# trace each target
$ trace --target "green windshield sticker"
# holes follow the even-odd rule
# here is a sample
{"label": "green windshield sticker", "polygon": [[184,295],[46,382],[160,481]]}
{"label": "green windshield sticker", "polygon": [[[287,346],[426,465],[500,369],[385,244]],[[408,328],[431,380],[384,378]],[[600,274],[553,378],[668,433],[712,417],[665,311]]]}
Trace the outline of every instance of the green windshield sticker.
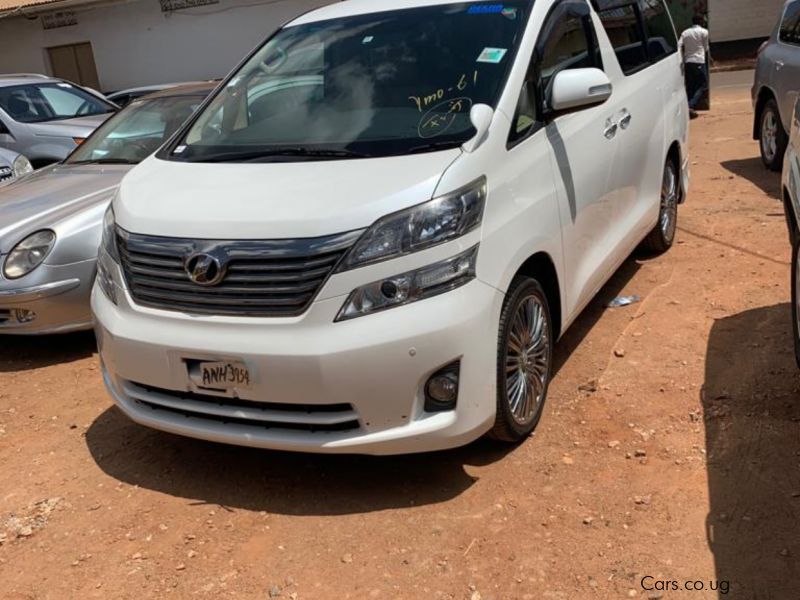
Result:
{"label": "green windshield sticker", "polygon": [[499,48],[493,48],[487,47],[482,51],[477,60],[480,63],[499,64],[503,59],[507,52],[507,49]]}

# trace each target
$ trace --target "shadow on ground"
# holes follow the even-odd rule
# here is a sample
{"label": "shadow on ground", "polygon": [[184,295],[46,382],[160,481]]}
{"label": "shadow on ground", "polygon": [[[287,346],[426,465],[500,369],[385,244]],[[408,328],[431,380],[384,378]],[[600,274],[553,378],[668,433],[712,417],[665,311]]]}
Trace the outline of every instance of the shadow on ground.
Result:
{"label": "shadow on ground", "polygon": [[[93,458],[101,469],[110,476],[126,483],[211,505],[292,515],[322,515],[355,514],[388,509],[439,503],[453,499],[471,487],[477,481],[467,473],[465,466],[484,466],[503,459],[516,447],[482,440],[460,449],[435,454],[391,457],[334,456],[285,453],[213,444],[154,431],[134,424],[115,407],[98,416],[87,432],[86,441]],[[558,347],[555,360],[555,371],[562,366],[603,314],[605,305],[621,291],[641,267],[632,257],[620,269],[573,326]]]}
{"label": "shadow on ground", "polygon": [[41,368],[53,365],[72,362],[90,357],[96,350],[96,342],[93,332],[82,332],[70,334],[43,336],[0,336],[0,372],[19,372]]}
{"label": "shadow on ground", "polygon": [[280,452],[230,446],[199,441],[150,430],[133,423],[116,408],[111,408],[98,417],[87,432],[86,441],[93,458],[102,470],[112,477],[130,484],[230,510],[242,509],[292,515],[331,515],[367,513],[374,511],[440,503],[456,497],[471,487],[477,480],[466,472],[465,465],[485,465],[501,459],[514,448],[487,441],[481,441],[461,449],[433,454],[390,457],[319,455]]}
{"label": "shadow on ground", "polygon": [[707,527],[708,540],[715,557],[717,579],[731,581],[731,591],[727,597],[776,600],[797,598],[800,584],[800,381],[792,350],[790,304],[783,304],[748,311],[717,321],[712,328],[708,345],[705,383],[702,397],[706,432],[710,505]]}
{"label": "shadow on ground", "polygon": [[749,181],[755,185],[772,198],[777,200],[781,200],[781,177],[779,173],[770,171],[764,166],[759,157],[727,161],[721,163],[724,168],[733,174]]}

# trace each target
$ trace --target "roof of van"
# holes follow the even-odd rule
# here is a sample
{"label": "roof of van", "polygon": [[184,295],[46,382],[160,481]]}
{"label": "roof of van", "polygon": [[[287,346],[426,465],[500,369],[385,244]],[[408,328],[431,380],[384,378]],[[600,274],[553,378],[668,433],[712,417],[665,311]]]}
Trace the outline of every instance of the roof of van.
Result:
{"label": "roof of van", "polygon": [[405,9],[448,4],[459,4],[467,2],[484,3],[488,0],[347,0],[342,2],[335,2],[304,14],[289,23],[289,26],[299,25],[343,17]]}

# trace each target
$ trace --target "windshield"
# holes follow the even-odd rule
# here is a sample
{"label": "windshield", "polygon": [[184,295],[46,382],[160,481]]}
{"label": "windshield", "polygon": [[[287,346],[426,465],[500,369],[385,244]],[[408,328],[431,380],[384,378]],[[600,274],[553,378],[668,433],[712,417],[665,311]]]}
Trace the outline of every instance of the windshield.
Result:
{"label": "windshield", "polygon": [[494,4],[461,3],[374,13],[284,28],[256,52],[204,110],[182,140],[169,148],[172,159],[195,161],[308,159],[394,155],[460,145],[475,134],[469,118],[471,107],[481,102],[495,107],[529,14],[530,0]]}
{"label": "windshield", "polygon": [[88,139],[69,156],[66,163],[113,162],[134,164],[140,162],[159,148],[188,118],[203,101],[203,96],[192,95],[136,100],[106,122]]}
{"label": "windshield", "polygon": [[0,107],[15,121],[25,123],[36,123],[109,113],[116,110],[115,106],[78,87],[66,82],[44,83],[0,87]]}

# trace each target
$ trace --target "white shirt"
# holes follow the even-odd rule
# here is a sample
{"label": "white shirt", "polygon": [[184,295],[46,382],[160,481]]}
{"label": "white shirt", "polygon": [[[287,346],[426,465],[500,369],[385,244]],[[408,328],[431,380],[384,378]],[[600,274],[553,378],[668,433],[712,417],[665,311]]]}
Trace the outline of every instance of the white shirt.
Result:
{"label": "white shirt", "polygon": [[680,42],[684,52],[685,62],[695,64],[706,64],[707,57],[709,49],[709,34],[708,30],[698,25],[695,25],[683,32]]}

